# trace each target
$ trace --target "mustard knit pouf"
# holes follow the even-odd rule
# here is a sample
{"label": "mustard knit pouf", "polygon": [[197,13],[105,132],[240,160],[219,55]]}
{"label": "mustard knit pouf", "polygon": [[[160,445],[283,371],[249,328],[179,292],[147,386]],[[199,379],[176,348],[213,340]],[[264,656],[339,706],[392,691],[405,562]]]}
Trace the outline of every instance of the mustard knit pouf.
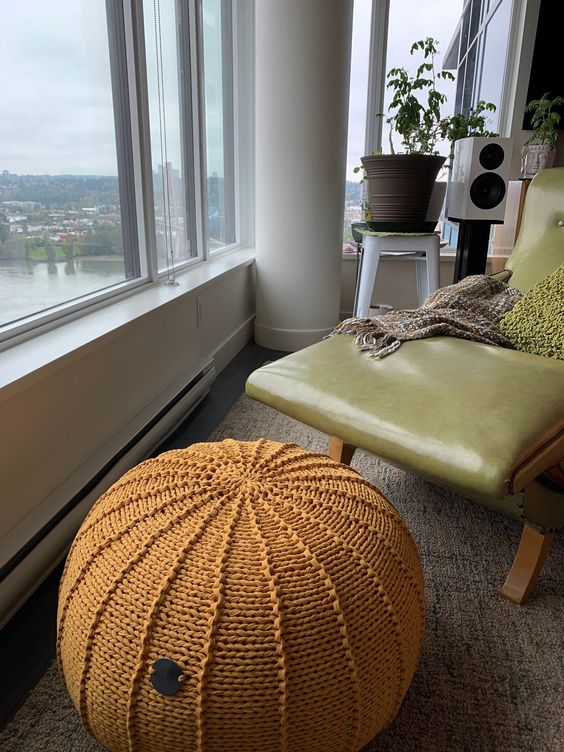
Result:
{"label": "mustard knit pouf", "polygon": [[87,730],[113,752],[357,752],[394,718],[412,679],[420,649],[424,617],[423,581],[416,546],[398,514],[376,489],[352,469],[298,447],[263,441],[245,443],[228,440],[167,452],[130,470],[100,498],[82,525],[69,554],[60,589],[58,620],[58,654],[61,673]]}

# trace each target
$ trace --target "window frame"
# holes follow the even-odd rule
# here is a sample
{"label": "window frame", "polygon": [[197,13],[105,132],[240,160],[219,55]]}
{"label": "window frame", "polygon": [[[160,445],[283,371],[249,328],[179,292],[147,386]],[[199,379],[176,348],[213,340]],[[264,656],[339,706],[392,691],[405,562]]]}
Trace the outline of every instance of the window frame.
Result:
{"label": "window frame", "polygon": [[[231,77],[229,86],[225,87],[225,78],[222,78],[222,101],[223,133],[228,132],[231,136],[224,140],[224,187],[227,183],[227,175],[233,190],[233,201],[230,202],[229,213],[233,215],[230,219],[235,236],[235,240],[211,251],[209,247],[208,183],[205,77],[203,0],[197,0],[197,13],[198,39],[196,47],[198,54],[198,62],[197,66],[199,85],[200,128],[201,182],[200,188],[202,205],[206,210],[202,212],[203,228],[203,247],[207,258],[215,257],[220,254],[233,250],[241,245],[240,200],[240,163],[238,150],[240,110],[238,97],[240,68],[239,59],[242,48],[237,21],[239,7],[245,5],[236,1],[220,0],[221,12],[221,31],[222,75],[226,67],[222,56],[227,48],[231,58]],[[224,25],[224,10],[229,7],[229,25]],[[226,228],[228,214],[226,209]]]}
{"label": "window frame", "polygon": [[384,101],[386,85],[386,64],[388,41],[390,0],[372,0],[371,30],[370,35],[369,67],[367,89],[367,101],[365,139],[366,154],[371,154],[383,148],[382,141],[383,127],[382,118],[378,117],[378,113],[382,113],[384,109]]}
{"label": "window frame", "polygon": [[[112,86],[112,99],[118,158],[118,179],[124,243],[124,258],[127,253],[138,276],[31,314],[18,320],[0,325],[0,351],[136,293],[147,287],[167,280],[167,270],[158,270],[154,211],[152,162],[146,60],[147,42],[144,29],[143,0],[106,0],[106,15]],[[233,198],[235,241],[210,253],[207,246],[207,194],[203,76],[202,0],[175,1],[175,10],[183,7],[183,62],[189,73],[189,89],[182,98],[183,169],[188,168],[185,194],[186,220],[194,222],[191,237],[198,254],[174,263],[175,272],[181,272],[214,257],[252,243],[253,189],[252,169],[240,170],[243,159],[253,152],[248,133],[252,135],[252,107],[239,107],[239,96],[252,97],[252,82],[241,85],[240,73],[250,74],[253,52],[248,43],[252,39],[253,11],[251,0],[231,0],[230,42],[232,53],[233,87],[232,91],[231,134],[233,174]],[[248,125],[246,139],[241,139],[241,113],[247,111],[244,121]],[[240,32],[244,41],[241,45]]]}

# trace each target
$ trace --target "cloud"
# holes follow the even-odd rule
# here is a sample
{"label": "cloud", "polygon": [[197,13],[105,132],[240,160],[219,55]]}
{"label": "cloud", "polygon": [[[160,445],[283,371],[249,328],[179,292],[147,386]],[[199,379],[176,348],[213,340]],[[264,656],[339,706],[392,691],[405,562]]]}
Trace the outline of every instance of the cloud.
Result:
{"label": "cloud", "polygon": [[[28,0],[22,3],[11,0],[0,0],[3,33],[0,48],[0,169],[22,174],[117,174],[117,168],[105,6],[104,0]],[[387,67],[410,64],[409,48],[412,42],[430,34],[439,39],[441,50],[445,51],[460,14],[462,3],[449,0],[430,0],[416,3],[412,0],[391,0]],[[351,83],[347,177],[359,179],[351,173],[364,151],[371,0],[355,0],[354,38]],[[169,161],[180,163],[180,138],[176,71],[174,63],[174,24],[169,23],[173,4],[166,1],[163,5],[163,26],[165,54]],[[155,84],[151,63],[154,45],[151,13],[147,13],[146,26],[152,118],[153,153],[159,155]],[[454,105],[454,86],[449,103]]]}
{"label": "cloud", "polygon": [[105,6],[103,0],[52,0],[48,4],[40,0],[27,0],[23,3],[0,0],[0,15],[3,25],[2,43],[0,49],[0,90],[2,97],[0,108],[0,168],[18,173],[42,174],[117,174],[116,153]]}

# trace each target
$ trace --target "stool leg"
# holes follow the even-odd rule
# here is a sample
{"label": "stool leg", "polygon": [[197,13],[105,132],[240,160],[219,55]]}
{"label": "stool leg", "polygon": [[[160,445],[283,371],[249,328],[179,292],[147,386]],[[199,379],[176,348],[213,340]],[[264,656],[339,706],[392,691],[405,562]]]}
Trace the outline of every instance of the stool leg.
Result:
{"label": "stool leg", "polygon": [[415,262],[416,270],[416,275],[417,293],[418,307],[422,304],[429,294],[428,289],[428,264],[426,256],[421,258],[416,258]]}
{"label": "stool leg", "polygon": [[370,314],[370,307],[380,256],[380,251],[379,238],[375,236],[365,236],[363,244],[364,248],[362,262],[362,267],[358,287],[354,316],[361,317],[368,317]]}
{"label": "stool leg", "polygon": [[[425,253],[425,265],[427,272],[427,295],[437,291],[441,285],[440,280],[441,245],[441,241],[438,235],[433,235],[429,240],[429,244]],[[423,302],[422,300],[419,305]]]}
{"label": "stool leg", "polygon": [[440,239],[438,235],[434,235],[426,238],[425,256],[421,258],[416,258],[416,270],[417,290],[418,304],[420,307],[427,297],[438,289],[440,285]]}
{"label": "stool leg", "polygon": [[349,465],[352,460],[356,447],[345,443],[339,438],[333,435],[330,439],[328,454],[334,460],[343,464]]}
{"label": "stool leg", "polygon": [[433,235],[429,240],[429,245],[426,254],[426,261],[428,296],[440,288],[440,239],[438,235]]}

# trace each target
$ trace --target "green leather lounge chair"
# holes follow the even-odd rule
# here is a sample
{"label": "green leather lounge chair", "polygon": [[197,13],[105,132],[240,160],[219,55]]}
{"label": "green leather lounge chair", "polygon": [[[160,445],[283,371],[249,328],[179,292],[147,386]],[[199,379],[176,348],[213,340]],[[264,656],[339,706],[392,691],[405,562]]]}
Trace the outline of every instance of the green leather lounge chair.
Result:
{"label": "green leather lounge chair", "polygon": [[[540,474],[564,458],[564,361],[443,336],[404,343],[399,351],[380,361],[354,349],[352,337],[344,335],[325,340],[258,369],[249,377],[246,388],[249,396],[330,435],[329,456],[349,464],[357,447],[367,450],[399,466],[487,506],[509,513],[524,522],[523,535],[512,566],[501,593],[520,604],[531,592],[557,530],[564,526],[564,498],[538,479]],[[543,170],[532,182],[527,195],[519,238],[506,267],[512,272],[511,284],[525,292],[564,262],[564,168]]]}

